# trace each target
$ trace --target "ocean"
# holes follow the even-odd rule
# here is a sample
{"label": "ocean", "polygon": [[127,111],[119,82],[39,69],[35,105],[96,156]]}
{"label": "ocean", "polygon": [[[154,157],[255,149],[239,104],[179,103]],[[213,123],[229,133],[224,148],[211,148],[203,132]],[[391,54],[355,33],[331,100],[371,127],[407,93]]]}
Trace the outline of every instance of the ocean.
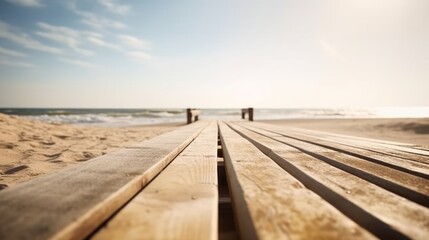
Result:
{"label": "ocean", "polygon": [[[185,109],[64,109],[42,108],[0,108],[0,113],[21,116],[30,119],[53,123],[86,125],[105,126],[123,126],[144,125],[161,123],[180,122],[185,122],[186,118]],[[364,108],[360,109],[334,108],[316,108],[312,109],[308,108],[272,109],[256,108],[254,111],[254,120],[282,119],[300,119],[345,118],[429,118],[429,107],[387,107],[385,108]],[[215,119],[232,120],[241,118],[241,109],[201,109],[201,114],[200,119]]]}

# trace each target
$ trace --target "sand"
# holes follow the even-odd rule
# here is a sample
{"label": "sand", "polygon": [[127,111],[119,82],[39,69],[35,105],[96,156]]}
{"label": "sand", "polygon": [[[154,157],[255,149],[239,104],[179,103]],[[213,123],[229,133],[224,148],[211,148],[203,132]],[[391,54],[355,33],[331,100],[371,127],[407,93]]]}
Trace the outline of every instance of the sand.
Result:
{"label": "sand", "polygon": [[34,178],[90,159],[99,156],[153,137],[174,129],[181,124],[165,124],[134,127],[123,127],[107,128],[52,124],[34,121],[18,117],[0,114],[0,189],[13,186],[20,183],[28,181]]}
{"label": "sand", "polygon": [[[173,124],[153,125],[134,127],[125,127],[107,128],[52,124],[34,121],[18,117],[0,114],[0,189],[14,186],[20,183],[28,181],[36,177],[67,167],[139,142],[174,129],[183,124]],[[415,144],[429,147],[429,119],[301,119],[281,120],[262,121],[269,123],[342,134]]]}
{"label": "sand", "polygon": [[322,131],[340,134],[350,135],[360,137],[372,138],[397,142],[408,143],[429,147],[429,118],[410,119],[404,118],[403,119],[396,118],[392,119],[300,119],[278,120],[261,121],[268,123],[285,126],[297,127],[306,129]]}

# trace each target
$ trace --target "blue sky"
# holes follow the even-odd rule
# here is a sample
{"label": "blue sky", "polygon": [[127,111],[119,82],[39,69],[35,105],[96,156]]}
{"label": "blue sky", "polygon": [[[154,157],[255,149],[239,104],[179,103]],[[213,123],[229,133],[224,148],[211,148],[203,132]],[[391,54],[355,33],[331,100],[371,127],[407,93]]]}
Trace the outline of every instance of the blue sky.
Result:
{"label": "blue sky", "polygon": [[83,0],[65,1],[43,0],[0,0],[0,107],[189,107],[326,107],[429,106],[429,43],[429,1],[407,0],[288,1],[224,0],[147,1]]}

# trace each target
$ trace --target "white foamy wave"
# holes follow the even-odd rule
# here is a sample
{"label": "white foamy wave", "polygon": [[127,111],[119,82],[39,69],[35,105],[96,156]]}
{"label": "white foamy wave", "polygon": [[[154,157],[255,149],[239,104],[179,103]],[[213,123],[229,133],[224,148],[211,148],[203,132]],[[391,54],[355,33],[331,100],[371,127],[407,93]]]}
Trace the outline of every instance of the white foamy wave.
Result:
{"label": "white foamy wave", "polygon": [[[141,125],[175,122],[186,122],[186,115],[184,109],[173,109],[169,110],[163,109],[11,109],[3,109],[0,112],[18,115],[32,119],[53,123],[78,124],[104,126],[118,126]],[[308,109],[254,109],[254,120],[283,119],[310,119],[333,118],[429,118],[429,107],[391,107],[389,108],[368,108],[362,109],[342,108]],[[241,109],[201,109],[200,119],[235,120],[241,119]]]}
{"label": "white foamy wave", "polygon": [[30,119],[52,123],[65,124],[91,125],[104,126],[123,126],[142,125],[184,121],[182,117],[136,117],[129,115],[123,114],[119,116],[115,116],[103,114],[81,114],[77,115],[50,115],[28,116],[24,116]]}

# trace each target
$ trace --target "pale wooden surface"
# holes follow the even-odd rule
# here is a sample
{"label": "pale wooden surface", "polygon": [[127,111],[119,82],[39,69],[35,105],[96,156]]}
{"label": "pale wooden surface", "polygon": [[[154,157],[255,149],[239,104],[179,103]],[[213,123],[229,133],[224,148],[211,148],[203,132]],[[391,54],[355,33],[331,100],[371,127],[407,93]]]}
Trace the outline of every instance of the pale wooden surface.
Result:
{"label": "pale wooden surface", "polygon": [[[378,153],[356,145],[350,144],[349,145],[345,144],[345,141],[336,141],[308,133],[304,133],[299,131],[288,130],[287,135],[303,141],[311,143],[334,150],[346,153],[347,154],[358,157],[365,160],[378,163],[379,164],[415,175],[429,180],[429,165],[404,158],[388,155],[384,153]],[[285,129],[281,130],[276,130],[279,134],[284,133]]]}
{"label": "pale wooden surface", "polygon": [[38,178],[34,180],[0,192],[0,239],[45,239],[49,238],[66,239],[79,239],[88,235],[135,194],[172,160],[188,144],[192,141],[208,123],[200,122],[183,127],[132,147],[115,152],[63,170],[59,172]]}
{"label": "pale wooden surface", "polygon": [[217,181],[217,122],[212,122],[177,158],[138,194],[94,235],[92,239],[214,239],[218,239],[217,224],[218,215],[217,206],[218,202]]}
{"label": "pale wooden surface", "polygon": [[[357,176],[352,175],[324,162],[315,157],[303,152],[301,148],[311,151],[318,151],[323,154],[320,149],[316,149],[305,142],[299,142],[294,139],[289,139],[274,132],[283,132],[291,135],[289,131],[277,129],[271,132],[261,129],[259,124],[244,123],[230,124],[236,131],[249,140],[286,170],[291,171],[299,172],[298,176],[301,182],[305,180],[304,174],[305,174],[321,184],[318,188],[314,188],[313,191],[321,191],[321,186],[329,188],[330,193],[324,197],[329,200],[330,195],[336,194],[341,197],[330,202],[335,206],[341,210],[351,218],[358,222],[378,236],[384,238],[390,238],[407,237],[415,239],[426,239],[429,232],[429,210],[425,207],[410,201],[380,187],[374,185]],[[345,157],[341,155],[331,155],[330,157],[337,159]],[[261,127],[269,130],[274,128],[270,125],[265,125]],[[309,181],[307,185],[310,189],[315,185]],[[353,205],[344,208],[347,202]],[[320,196],[326,193],[320,192]],[[421,179],[423,182],[427,179]]]}
{"label": "pale wooden surface", "polygon": [[[428,156],[429,158],[429,149],[423,146],[412,144],[403,143],[365,138],[343,135],[303,129],[294,129],[301,133],[307,133],[312,136],[322,138],[325,140],[336,142],[341,144],[348,145],[354,147],[367,149],[384,154],[388,154],[394,156],[400,157],[411,160],[420,161],[420,160],[425,163],[429,163]],[[287,128],[288,132],[293,130],[293,128]],[[270,126],[276,129],[280,129],[276,126]]]}
{"label": "pale wooden surface", "polygon": [[242,239],[370,239],[374,237],[310,190],[281,168],[271,159],[265,155],[258,149],[223,123],[220,123],[220,134],[224,151],[225,165],[227,173],[240,234]]}
{"label": "pale wooden surface", "polygon": [[429,207],[429,180],[395,169],[372,162],[363,160],[357,157],[353,156],[311,143],[291,137],[290,135],[283,135],[269,129],[270,131],[263,130],[258,128],[259,132],[276,140],[284,143],[290,146],[297,148],[306,153],[326,162],[351,174],[356,175],[397,194],[416,202],[424,206]]}

